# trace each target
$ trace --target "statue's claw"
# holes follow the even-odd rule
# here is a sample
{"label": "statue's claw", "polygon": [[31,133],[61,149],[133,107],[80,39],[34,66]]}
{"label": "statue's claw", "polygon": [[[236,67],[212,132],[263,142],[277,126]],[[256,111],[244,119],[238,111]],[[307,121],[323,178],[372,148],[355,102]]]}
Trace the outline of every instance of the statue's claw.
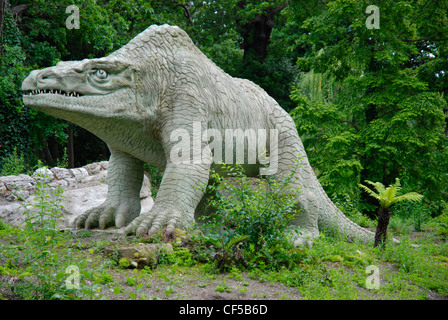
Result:
{"label": "statue's claw", "polygon": [[166,210],[157,212],[154,210],[152,210],[147,213],[142,215],[135,219],[128,225],[124,231],[126,235],[134,234],[139,236],[146,235],[150,236],[158,232],[162,228],[166,227],[166,234],[169,235],[173,233],[176,226],[179,222],[180,217],[180,213],[176,211],[170,211]]}
{"label": "statue's claw", "polygon": [[114,226],[118,228],[124,227],[139,215],[140,211],[140,202],[134,201],[128,199],[128,201],[119,203],[119,204],[106,201],[101,205],[87,211],[75,219],[74,224],[76,228],[81,229],[81,228],[90,229],[98,228],[103,229]]}

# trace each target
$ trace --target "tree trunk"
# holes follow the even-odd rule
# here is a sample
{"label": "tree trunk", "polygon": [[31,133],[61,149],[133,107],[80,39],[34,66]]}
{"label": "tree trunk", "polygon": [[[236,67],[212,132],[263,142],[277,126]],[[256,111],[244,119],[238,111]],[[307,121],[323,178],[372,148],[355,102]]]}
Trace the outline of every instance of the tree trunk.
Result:
{"label": "tree trunk", "polygon": [[268,52],[268,46],[270,42],[270,37],[274,23],[273,19],[273,15],[269,15],[265,14],[257,17],[250,23],[244,25],[242,29],[243,42],[242,46],[244,50],[243,60],[247,61],[249,56],[252,56],[261,62],[264,61],[267,56]]}
{"label": "tree trunk", "polygon": [[[247,57],[252,56],[262,63],[266,58],[268,54],[268,47],[272,30],[275,24],[274,19],[275,15],[289,5],[289,1],[285,1],[285,3],[279,6],[270,8],[265,11],[260,15],[256,17],[251,21],[243,24],[237,20],[237,24],[240,29],[240,33],[243,38],[242,47],[244,51],[243,60],[246,62],[251,59]],[[240,8],[244,8],[246,4],[246,1],[241,1],[237,4]]]}
{"label": "tree trunk", "polygon": [[378,215],[378,223],[376,231],[375,238],[374,247],[381,245],[383,249],[385,246],[387,235],[387,230],[390,218],[391,213],[389,209],[387,208],[380,208]]}
{"label": "tree trunk", "polygon": [[4,31],[3,33],[4,27],[4,23],[6,11],[8,4],[7,0],[0,0],[0,56],[4,55],[3,54],[3,37]]}
{"label": "tree trunk", "polygon": [[68,128],[68,133],[67,150],[68,164],[68,168],[73,168],[75,167],[74,160],[74,135],[73,124],[70,124]]}

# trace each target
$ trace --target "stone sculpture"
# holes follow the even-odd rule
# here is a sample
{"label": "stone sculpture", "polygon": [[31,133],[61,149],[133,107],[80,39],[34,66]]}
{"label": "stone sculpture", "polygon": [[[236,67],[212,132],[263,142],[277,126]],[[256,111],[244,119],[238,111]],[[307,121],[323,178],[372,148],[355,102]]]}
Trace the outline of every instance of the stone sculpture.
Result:
{"label": "stone sculpture", "polygon": [[[178,27],[152,25],[120,49],[103,58],[78,61],[59,62],[56,66],[31,72],[22,85],[24,105],[72,122],[88,130],[106,142],[111,152],[107,181],[109,186],[107,199],[103,204],[84,213],[76,221],[76,226],[88,228],[124,227],[127,234],[150,234],[163,227],[172,232],[175,227],[184,228],[194,223],[196,208],[205,194],[199,186],[208,184],[210,167],[218,167],[221,160],[227,163],[243,158],[243,167],[249,176],[261,174],[286,175],[292,172],[296,158],[301,159],[301,164],[294,174],[294,188],[299,187],[298,199],[303,211],[292,221],[306,231],[296,241],[297,245],[320,234],[318,226],[333,228],[353,239],[371,241],[373,233],[353,223],[336,207],[325,193],[312,170],[292,118],[261,88],[248,80],[233,78],[220,69],[197,48],[187,34]],[[140,214],[140,189],[142,184],[144,161],[165,171],[153,208]],[[230,132],[243,132],[243,142],[238,137],[226,135]],[[242,142],[244,153],[237,150]]]}

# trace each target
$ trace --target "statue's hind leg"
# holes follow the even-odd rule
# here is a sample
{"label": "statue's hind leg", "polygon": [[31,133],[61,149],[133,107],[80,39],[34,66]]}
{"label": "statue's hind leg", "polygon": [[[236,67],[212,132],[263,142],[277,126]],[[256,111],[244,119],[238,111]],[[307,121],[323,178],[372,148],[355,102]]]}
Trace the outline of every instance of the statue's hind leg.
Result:
{"label": "statue's hind leg", "polygon": [[319,209],[320,202],[318,197],[319,191],[314,188],[316,179],[307,158],[305,151],[294,124],[288,114],[284,113],[276,117],[278,133],[278,152],[277,171],[273,176],[278,180],[286,177],[291,176],[290,184],[292,192],[298,190],[297,196],[299,212],[292,221],[292,224],[300,227],[300,234],[295,234],[294,245],[310,245],[313,239],[319,235],[318,225]]}

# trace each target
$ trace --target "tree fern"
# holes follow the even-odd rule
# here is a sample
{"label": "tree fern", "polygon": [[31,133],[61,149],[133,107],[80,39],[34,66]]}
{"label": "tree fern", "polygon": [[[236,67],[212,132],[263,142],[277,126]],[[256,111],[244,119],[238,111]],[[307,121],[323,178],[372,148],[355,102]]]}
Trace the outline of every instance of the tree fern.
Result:
{"label": "tree fern", "polygon": [[375,246],[378,246],[381,242],[384,246],[387,234],[387,229],[389,222],[391,212],[390,211],[390,207],[397,202],[404,201],[410,201],[417,202],[422,200],[423,196],[415,192],[410,192],[403,195],[398,195],[401,190],[400,180],[397,177],[395,183],[390,185],[386,188],[381,182],[377,182],[365,181],[374,186],[377,192],[364,185],[360,184],[358,185],[371,196],[378,200],[380,205],[380,209],[378,213],[378,223],[376,232],[375,237]]}

